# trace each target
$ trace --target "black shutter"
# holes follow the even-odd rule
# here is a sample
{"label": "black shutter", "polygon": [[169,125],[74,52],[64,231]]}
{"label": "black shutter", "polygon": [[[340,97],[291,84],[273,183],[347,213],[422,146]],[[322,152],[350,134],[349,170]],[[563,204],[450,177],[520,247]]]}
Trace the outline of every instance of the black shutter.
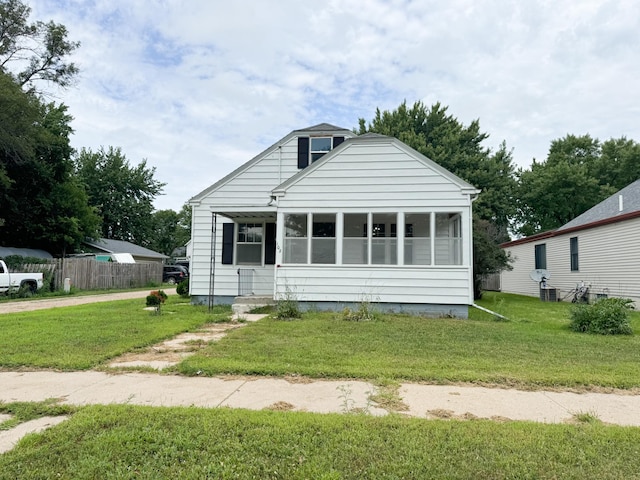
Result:
{"label": "black shutter", "polygon": [[233,264],[233,256],[234,234],[234,223],[224,223],[223,226],[222,258],[222,264]]}
{"label": "black shutter", "polygon": [[276,223],[267,223],[265,226],[265,264],[271,265],[275,264],[276,248]]}
{"label": "black shutter", "polygon": [[345,138],[346,137],[340,136],[336,136],[334,137],[333,138],[333,148],[335,148],[339,145],[344,142]]}
{"label": "black shutter", "polygon": [[309,137],[298,137],[298,168],[301,169],[306,168],[309,164],[309,141],[310,141]]}

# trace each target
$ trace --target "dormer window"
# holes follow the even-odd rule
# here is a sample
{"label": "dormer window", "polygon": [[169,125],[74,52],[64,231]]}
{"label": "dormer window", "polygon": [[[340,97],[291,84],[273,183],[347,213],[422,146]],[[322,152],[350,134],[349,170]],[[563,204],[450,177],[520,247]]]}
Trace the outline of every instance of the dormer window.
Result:
{"label": "dormer window", "polygon": [[345,138],[342,136],[319,136],[317,137],[298,137],[298,168],[302,169],[321,158],[324,155],[343,142]]}
{"label": "dormer window", "polygon": [[314,162],[320,158],[332,149],[332,137],[312,137],[310,140],[310,163]]}

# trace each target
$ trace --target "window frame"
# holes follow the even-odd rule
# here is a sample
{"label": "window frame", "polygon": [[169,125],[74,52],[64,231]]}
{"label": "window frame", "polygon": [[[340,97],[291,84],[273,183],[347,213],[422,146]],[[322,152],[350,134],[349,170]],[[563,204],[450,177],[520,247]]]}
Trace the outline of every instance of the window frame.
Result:
{"label": "window frame", "polygon": [[547,270],[546,251],[546,242],[541,244],[534,245],[534,267],[536,270],[541,269]]}
{"label": "window frame", "polygon": [[579,248],[578,237],[576,236],[570,238],[570,272],[579,272]]}
{"label": "window frame", "polygon": [[[333,136],[318,136],[316,137],[310,137],[309,144],[309,165],[310,165],[317,161],[334,148],[333,143]],[[319,149],[314,150],[313,147],[314,142],[320,140],[329,140],[329,150],[317,150]]]}
{"label": "window frame", "polygon": [[[263,222],[236,222],[236,232],[234,236],[235,248],[234,247],[235,265],[242,266],[262,266],[264,263],[264,252],[265,230],[265,226]],[[253,246],[260,245],[260,261],[256,262],[240,261],[239,259],[241,247],[248,245]],[[242,232],[242,227],[244,224],[248,228],[246,229],[258,227],[260,228],[260,241],[255,241],[255,236],[253,241],[249,241],[246,237],[250,232]],[[241,235],[245,235],[245,240],[241,241],[240,238]],[[254,231],[249,235],[255,235]]]}

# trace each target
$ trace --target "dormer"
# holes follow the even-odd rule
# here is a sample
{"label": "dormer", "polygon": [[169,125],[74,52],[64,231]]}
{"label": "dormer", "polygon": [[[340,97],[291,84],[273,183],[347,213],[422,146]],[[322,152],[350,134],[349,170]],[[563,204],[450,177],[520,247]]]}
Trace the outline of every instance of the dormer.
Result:
{"label": "dormer", "polygon": [[295,131],[298,135],[298,169],[303,169],[319,159],[324,155],[345,141],[345,135],[351,136],[353,134],[347,130],[325,123],[318,125],[301,130]]}

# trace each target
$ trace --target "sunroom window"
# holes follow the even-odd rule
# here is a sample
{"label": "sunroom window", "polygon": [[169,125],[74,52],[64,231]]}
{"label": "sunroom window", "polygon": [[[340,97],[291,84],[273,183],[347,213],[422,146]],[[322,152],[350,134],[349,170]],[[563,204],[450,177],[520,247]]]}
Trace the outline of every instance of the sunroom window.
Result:
{"label": "sunroom window", "polygon": [[238,227],[237,244],[236,263],[240,265],[260,265],[262,262],[262,250],[263,228],[262,224],[252,223],[239,223]]}
{"label": "sunroom window", "polygon": [[286,263],[307,263],[308,241],[308,229],[307,231],[308,220],[306,214],[288,214],[284,216],[285,229],[284,250],[284,256],[283,261]]}
{"label": "sunroom window", "polygon": [[404,264],[406,265],[431,265],[431,237],[430,232],[431,228],[430,221],[431,215],[427,213],[414,214],[405,214]]}
{"label": "sunroom window", "polygon": [[372,219],[371,264],[397,264],[397,217],[395,213],[393,214],[373,214]]}
{"label": "sunroom window", "polygon": [[459,213],[436,213],[436,217],[435,246],[435,265],[462,265],[462,252],[461,217]]}
{"label": "sunroom window", "polygon": [[368,225],[367,214],[356,213],[358,214],[344,214],[344,227],[343,250],[343,264],[368,264]]}
{"label": "sunroom window", "polygon": [[318,264],[336,264],[336,218],[335,214],[313,214],[312,219],[312,233],[311,256],[311,263]]}

